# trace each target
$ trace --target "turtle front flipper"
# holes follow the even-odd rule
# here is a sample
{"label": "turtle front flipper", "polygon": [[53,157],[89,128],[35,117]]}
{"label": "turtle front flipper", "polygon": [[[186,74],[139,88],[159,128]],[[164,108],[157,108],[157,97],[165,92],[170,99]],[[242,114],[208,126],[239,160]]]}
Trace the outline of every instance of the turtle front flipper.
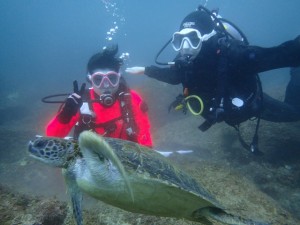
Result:
{"label": "turtle front flipper", "polygon": [[64,176],[67,188],[67,193],[69,194],[71,201],[72,206],[73,214],[76,220],[76,224],[79,225],[83,225],[82,208],[82,204],[81,206],[82,200],[82,193],[77,185],[75,177],[73,173],[65,169],[62,170]]}
{"label": "turtle front flipper", "polygon": [[134,198],[132,189],[124,168],[121,162],[110,145],[106,142],[104,138],[90,131],[85,131],[80,134],[79,139],[79,146],[88,167],[94,179],[100,183],[111,182],[113,181],[113,177],[108,177],[107,172],[101,171],[100,166],[104,170],[109,170],[109,165],[106,165],[107,161],[115,167],[119,174],[116,180],[121,178],[124,182],[130,194],[132,201],[134,201]]}
{"label": "turtle front flipper", "polygon": [[[213,220],[229,225],[271,225],[271,224],[258,221],[254,221],[249,219],[245,219],[237,216],[232,215],[227,213],[223,210],[219,208],[215,207],[206,207],[198,210],[193,213],[193,216],[196,221],[203,222],[204,217],[205,218]],[[206,223],[209,224],[211,223]]]}

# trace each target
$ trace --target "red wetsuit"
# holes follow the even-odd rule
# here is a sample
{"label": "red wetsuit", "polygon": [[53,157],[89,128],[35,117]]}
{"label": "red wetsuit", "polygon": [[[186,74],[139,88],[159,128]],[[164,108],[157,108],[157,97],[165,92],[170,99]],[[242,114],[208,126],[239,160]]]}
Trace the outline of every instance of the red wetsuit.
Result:
{"label": "red wetsuit", "polygon": [[[108,136],[106,137],[118,138],[126,140],[130,140],[126,132],[126,127],[123,120],[121,108],[119,99],[117,99],[112,106],[108,107],[104,107],[101,103],[97,102],[93,102],[92,105],[93,110],[96,115],[95,124],[102,124],[114,120],[115,125],[116,128],[113,132],[105,134],[104,127],[96,127],[95,130],[98,134]],[[150,132],[150,124],[147,113],[142,108],[143,102],[140,96],[134,91],[130,89],[132,110],[133,115],[137,128],[136,130],[137,134],[137,143],[150,147],[152,147],[152,140]],[[59,121],[56,115],[48,124],[46,128],[46,135],[48,136],[63,137],[67,136],[76,123],[80,120],[80,114],[79,112],[74,116],[73,116],[69,123],[64,124]],[[95,93],[93,89],[89,89],[91,101],[95,99]]]}

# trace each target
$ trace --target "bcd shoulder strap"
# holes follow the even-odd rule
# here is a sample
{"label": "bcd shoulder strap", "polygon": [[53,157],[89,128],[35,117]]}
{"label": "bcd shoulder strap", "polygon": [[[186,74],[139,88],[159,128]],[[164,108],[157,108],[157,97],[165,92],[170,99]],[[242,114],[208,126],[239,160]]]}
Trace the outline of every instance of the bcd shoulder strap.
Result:
{"label": "bcd shoulder strap", "polygon": [[124,120],[126,133],[128,137],[128,141],[129,140],[136,142],[137,140],[138,127],[137,127],[133,112],[132,99],[131,95],[130,90],[124,81],[123,83],[120,83],[120,92],[118,93],[118,97],[119,97],[122,114],[123,120]]}

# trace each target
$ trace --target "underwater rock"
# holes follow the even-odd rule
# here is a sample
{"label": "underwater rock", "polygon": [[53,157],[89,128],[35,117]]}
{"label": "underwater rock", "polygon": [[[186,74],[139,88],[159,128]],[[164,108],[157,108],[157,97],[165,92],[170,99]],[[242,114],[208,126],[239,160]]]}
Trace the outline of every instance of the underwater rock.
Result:
{"label": "underwater rock", "polygon": [[19,224],[26,225],[63,225],[65,218],[67,214],[67,204],[56,199],[52,198],[35,197],[19,193],[15,193],[11,188],[0,186],[0,224],[3,225]]}

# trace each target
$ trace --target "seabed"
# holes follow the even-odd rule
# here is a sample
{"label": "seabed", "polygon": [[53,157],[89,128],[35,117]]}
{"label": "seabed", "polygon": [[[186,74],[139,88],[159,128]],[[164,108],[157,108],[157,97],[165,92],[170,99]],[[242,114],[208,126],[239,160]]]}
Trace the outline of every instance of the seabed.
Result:
{"label": "seabed", "polygon": [[[262,121],[259,133],[259,148],[265,155],[257,157],[243,148],[240,144],[235,130],[223,124],[217,124],[204,133],[200,132],[197,127],[202,123],[202,119],[176,112],[167,113],[168,105],[181,90],[149,79],[146,86],[135,87],[144,97],[148,103],[153,136],[156,148],[161,151],[192,150],[194,152],[185,155],[173,154],[168,158],[198,180],[230,213],[244,217],[279,225],[293,225],[300,224],[300,122],[276,124]],[[18,99],[11,103],[1,104],[0,117],[0,225],[75,225],[69,206],[63,179],[58,169],[46,166],[29,158],[27,154],[27,142],[37,134],[43,134],[46,122],[57,109],[57,105],[46,105],[36,101],[29,107],[23,107]],[[84,225],[99,225],[152,224],[163,225],[170,224],[179,225],[200,224],[189,221],[130,213],[84,196]],[[251,141],[256,122],[251,121],[242,125],[241,132],[246,141]],[[278,98],[282,98],[282,92],[278,92]],[[155,87],[155,94],[151,87]]]}

